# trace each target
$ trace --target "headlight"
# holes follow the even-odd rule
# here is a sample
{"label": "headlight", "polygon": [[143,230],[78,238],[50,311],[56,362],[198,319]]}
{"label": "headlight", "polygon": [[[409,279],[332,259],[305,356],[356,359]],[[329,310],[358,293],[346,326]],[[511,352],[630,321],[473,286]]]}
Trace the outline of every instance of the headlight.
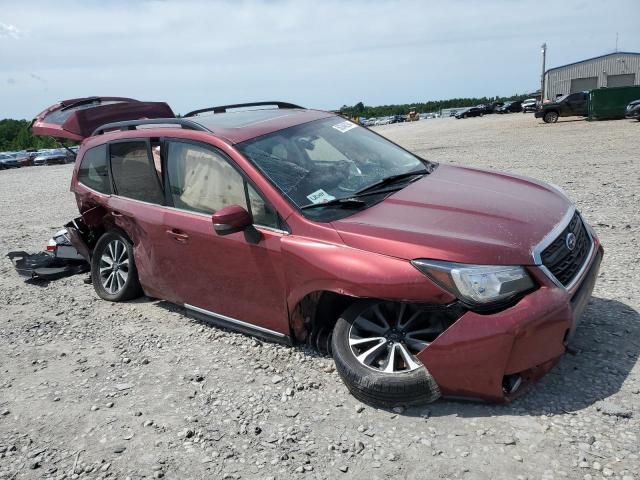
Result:
{"label": "headlight", "polygon": [[464,302],[475,305],[484,305],[509,299],[527,290],[531,289],[534,285],[533,281],[524,268],[519,266],[492,266],[474,265],[428,260],[422,260],[418,259],[411,262],[415,267],[439,285],[447,290]]}

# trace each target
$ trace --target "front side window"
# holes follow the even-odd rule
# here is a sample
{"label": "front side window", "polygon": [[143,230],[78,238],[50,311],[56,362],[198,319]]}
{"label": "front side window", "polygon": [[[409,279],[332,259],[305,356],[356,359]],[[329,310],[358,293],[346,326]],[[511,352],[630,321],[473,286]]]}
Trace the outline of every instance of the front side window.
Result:
{"label": "front side window", "polygon": [[150,155],[150,149],[146,141],[131,141],[114,143],[110,145],[111,170],[117,195],[150,203],[163,204],[163,194],[158,175]]}
{"label": "front side window", "polygon": [[171,198],[175,207],[200,213],[211,214],[229,205],[240,205],[249,211],[255,224],[279,229],[280,224],[278,214],[230,163],[222,154],[209,147],[188,142],[170,141],[167,147],[167,175]]}
{"label": "front side window", "polygon": [[111,185],[109,180],[107,160],[107,145],[100,145],[86,151],[81,162],[78,174],[78,181],[88,187],[101,193],[108,194],[112,193]]}
{"label": "front side window", "polygon": [[168,152],[168,174],[171,197],[175,207],[202,213],[212,214],[226,206],[236,204],[246,207],[246,201],[243,178],[220,154],[206,147],[193,144],[173,141],[169,143]]}
{"label": "front side window", "polygon": [[[327,203],[333,200],[349,199],[359,195],[364,190],[397,176],[428,173],[431,165],[371,131],[339,117],[331,117],[291,127],[241,143],[237,147],[281,192],[299,208],[305,209],[313,205]],[[335,202],[328,205],[336,206]]]}
{"label": "front side window", "polygon": [[251,185],[247,185],[247,190],[250,209],[249,209],[253,219],[254,224],[276,228],[280,228],[278,215],[274,209],[267,203],[264,200],[255,190]]}

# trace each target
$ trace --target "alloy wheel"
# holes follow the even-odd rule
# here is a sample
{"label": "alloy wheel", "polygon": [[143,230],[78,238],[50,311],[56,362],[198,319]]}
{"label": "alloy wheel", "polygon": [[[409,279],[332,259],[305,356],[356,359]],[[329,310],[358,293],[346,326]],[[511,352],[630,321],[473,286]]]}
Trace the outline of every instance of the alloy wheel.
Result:
{"label": "alloy wheel", "polygon": [[400,373],[409,372],[421,367],[420,363],[416,360],[415,355],[429,345],[430,341],[440,330],[436,325],[425,325],[423,321],[415,321],[422,317],[421,312],[408,309],[406,304],[398,303],[377,303],[361,312],[352,324],[349,331],[349,346],[356,359],[364,366],[380,372],[389,373]]}
{"label": "alloy wheel", "polygon": [[130,261],[126,246],[121,240],[115,239],[108,243],[101,256],[99,266],[101,283],[104,288],[109,294],[114,295],[118,293],[125,287],[129,274],[129,263]]}

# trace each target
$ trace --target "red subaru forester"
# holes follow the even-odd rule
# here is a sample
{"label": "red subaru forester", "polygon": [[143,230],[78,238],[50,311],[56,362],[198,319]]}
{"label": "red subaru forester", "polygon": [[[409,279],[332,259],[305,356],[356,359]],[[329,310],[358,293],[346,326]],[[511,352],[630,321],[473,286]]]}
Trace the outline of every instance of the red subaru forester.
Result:
{"label": "red subaru forester", "polygon": [[193,316],[268,339],[291,344],[305,342],[332,354],[338,371],[352,393],[361,400],[381,406],[408,405],[431,401],[442,395],[497,401],[511,400],[551,368],[562,355],[593,290],[603,252],[596,235],[559,188],[525,177],[430,162],[338,115],[279,102],[208,107],[177,118],[167,104],[114,97],[93,97],[63,101],[39,114],[32,124],[33,133],[82,141],[71,183],[82,216],[69,229],[77,248],[90,262],[96,294],[109,301],[125,301],[144,294],[178,304]]}

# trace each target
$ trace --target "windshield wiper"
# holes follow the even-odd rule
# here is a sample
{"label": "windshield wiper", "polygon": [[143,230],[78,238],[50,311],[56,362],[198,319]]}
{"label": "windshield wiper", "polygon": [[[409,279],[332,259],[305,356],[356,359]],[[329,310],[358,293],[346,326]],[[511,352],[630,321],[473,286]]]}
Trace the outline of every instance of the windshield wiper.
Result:
{"label": "windshield wiper", "polygon": [[320,207],[333,206],[339,206],[345,208],[359,208],[365,206],[366,202],[353,197],[349,197],[345,198],[336,198],[323,203],[309,204],[299,207],[303,210],[306,209],[311,209]]}
{"label": "windshield wiper", "polygon": [[426,169],[423,170],[407,172],[400,174],[392,175],[384,178],[379,181],[372,184],[360,190],[355,193],[356,196],[370,191],[375,190],[393,183],[399,180],[415,176],[422,176],[430,172]]}

